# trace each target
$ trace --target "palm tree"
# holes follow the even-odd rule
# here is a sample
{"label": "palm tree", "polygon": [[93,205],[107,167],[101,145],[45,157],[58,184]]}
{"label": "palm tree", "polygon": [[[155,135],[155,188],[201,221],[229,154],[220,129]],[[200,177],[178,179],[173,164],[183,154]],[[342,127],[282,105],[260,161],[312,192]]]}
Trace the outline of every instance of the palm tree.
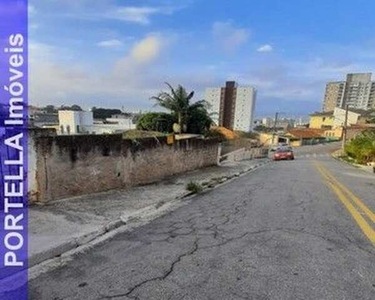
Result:
{"label": "palm tree", "polygon": [[208,130],[213,122],[207,110],[209,108],[209,104],[205,100],[201,100],[190,104],[190,100],[194,97],[194,91],[188,93],[185,88],[180,85],[175,89],[168,83],[165,84],[170,88],[170,93],[166,92],[162,92],[157,96],[151,97],[152,100],[156,100],[156,104],[169,110],[177,117],[178,121],[179,129],[179,134],[180,132],[187,130],[183,128],[187,127],[190,133],[202,133]]}
{"label": "palm tree", "polygon": [[157,96],[151,97],[152,100],[156,100],[156,104],[167,109],[176,114],[178,120],[179,128],[179,133],[181,134],[183,126],[186,124],[186,120],[188,116],[188,112],[190,105],[190,101],[194,95],[194,91],[188,93],[185,88],[180,85],[175,89],[168,83],[165,84],[170,88],[170,93],[166,92],[162,92]]}

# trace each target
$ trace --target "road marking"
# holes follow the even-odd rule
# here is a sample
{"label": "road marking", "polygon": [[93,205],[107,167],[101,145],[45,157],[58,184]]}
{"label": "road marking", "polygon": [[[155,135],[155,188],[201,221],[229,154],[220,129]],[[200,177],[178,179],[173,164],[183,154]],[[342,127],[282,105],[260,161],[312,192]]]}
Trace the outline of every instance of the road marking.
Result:
{"label": "road marking", "polygon": [[351,215],[363,232],[375,247],[375,232],[365,219],[343,192],[336,184],[334,180],[327,174],[325,168],[316,162],[315,164],[322,176],[326,181],[326,183],[334,192],[345,207]]}
{"label": "road marking", "polygon": [[330,154],[328,153],[310,153],[308,154],[296,154],[295,157],[302,158],[308,158],[312,159],[310,158],[325,157],[330,156]]}
{"label": "road marking", "polygon": [[334,177],[326,168],[321,165],[320,166],[330,179],[349,196],[354,203],[362,210],[373,223],[375,223],[375,213],[372,212],[371,209],[366,206],[361,199],[357,196],[343,184]]}

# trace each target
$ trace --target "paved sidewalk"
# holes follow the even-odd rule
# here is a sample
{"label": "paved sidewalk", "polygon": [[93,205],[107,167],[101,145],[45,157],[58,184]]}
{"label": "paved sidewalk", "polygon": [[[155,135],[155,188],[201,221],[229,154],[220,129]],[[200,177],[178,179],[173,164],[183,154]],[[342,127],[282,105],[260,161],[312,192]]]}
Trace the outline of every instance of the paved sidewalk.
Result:
{"label": "paved sidewalk", "polygon": [[71,198],[52,202],[44,206],[32,206],[29,210],[29,267],[33,266],[90,242],[99,237],[146,214],[149,216],[153,214],[157,215],[164,207],[173,202],[180,201],[190,193],[186,190],[186,184],[191,181],[200,182],[205,188],[211,188],[227,180],[251,170],[267,162],[269,159],[258,159],[233,163],[227,162],[221,165],[198,170],[170,178],[157,183],[125,190],[118,190],[102,193]]}

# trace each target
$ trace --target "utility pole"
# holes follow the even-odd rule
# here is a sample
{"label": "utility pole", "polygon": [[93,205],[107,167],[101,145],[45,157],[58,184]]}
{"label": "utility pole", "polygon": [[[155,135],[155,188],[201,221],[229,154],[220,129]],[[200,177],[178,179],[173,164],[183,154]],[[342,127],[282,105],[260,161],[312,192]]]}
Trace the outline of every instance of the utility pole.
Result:
{"label": "utility pole", "polygon": [[348,117],[349,105],[346,105],[345,117],[343,129],[342,136],[342,151],[344,151],[347,138],[347,133]]}
{"label": "utility pole", "polygon": [[274,141],[276,133],[276,129],[278,117],[279,113],[277,112],[276,111],[274,122],[273,130],[272,141],[272,145],[274,145]]}

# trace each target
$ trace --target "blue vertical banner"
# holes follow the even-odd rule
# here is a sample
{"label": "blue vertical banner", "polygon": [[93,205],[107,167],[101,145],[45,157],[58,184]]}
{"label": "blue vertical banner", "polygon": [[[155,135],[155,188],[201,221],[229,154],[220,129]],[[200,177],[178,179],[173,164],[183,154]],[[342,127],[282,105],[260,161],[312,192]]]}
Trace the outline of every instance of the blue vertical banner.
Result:
{"label": "blue vertical banner", "polygon": [[27,177],[28,163],[27,157],[28,147],[27,139],[28,135],[27,127],[28,107],[28,45],[27,41],[28,27],[28,0],[0,0],[0,135],[1,139],[0,144],[0,193],[1,197],[0,204],[0,300],[28,300],[27,286],[28,248],[28,233],[27,229],[28,221]]}

